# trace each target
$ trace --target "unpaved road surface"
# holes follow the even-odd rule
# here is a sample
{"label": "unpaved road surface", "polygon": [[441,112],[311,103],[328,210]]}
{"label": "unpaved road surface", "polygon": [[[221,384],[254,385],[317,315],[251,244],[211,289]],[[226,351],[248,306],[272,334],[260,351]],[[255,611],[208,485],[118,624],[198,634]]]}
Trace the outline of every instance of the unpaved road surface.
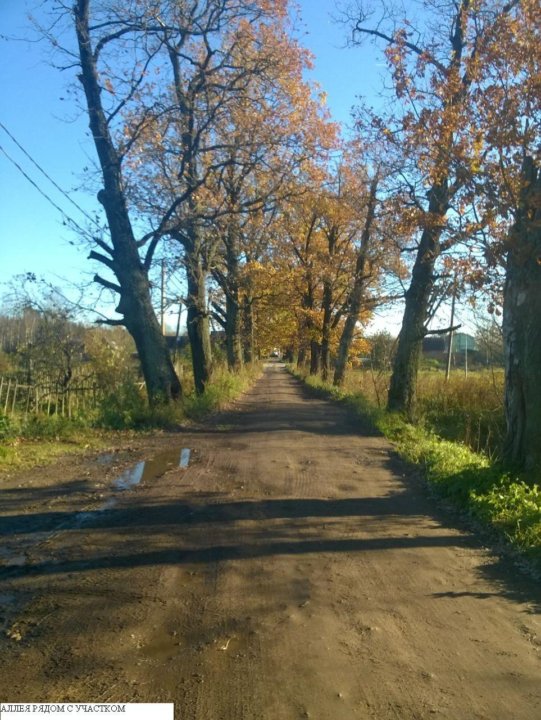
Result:
{"label": "unpaved road surface", "polygon": [[[539,588],[485,550],[477,539],[456,527],[426,494],[421,481],[397,461],[388,442],[353,425],[342,406],[306,397],[298,383],[277,364],[268,367],[259,383],[227,413],[202,429],[153,438],[131,458],[123,452],[51,467],[9,479],[3,484],[1,513],[0,596],[0,700],[55,702],[175,702],[177,720],[320,720],[445,718],[452,720],[539,720],[541,713]],[[182,447],[191,451],[188,467],[177,467]],[[122,475],[121,471],[142,457],[148,463]]]}

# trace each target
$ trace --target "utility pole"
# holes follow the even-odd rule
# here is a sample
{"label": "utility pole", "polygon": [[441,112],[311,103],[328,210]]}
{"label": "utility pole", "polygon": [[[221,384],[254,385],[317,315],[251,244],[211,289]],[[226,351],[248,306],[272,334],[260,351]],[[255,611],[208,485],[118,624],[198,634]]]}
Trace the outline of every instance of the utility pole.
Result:
{"label": "utility pole", "polygon": [[455,279],[453,285],[453,290],[451,310],[450,329],[448,340],[449,344],[447,354],[446,381],[448,381],[450,377],[451,364],[452,360],[452,349],[453,339],[454,331],[453,333],[455,310],[456,299],[457,283],[455,274]]}
{"label": "utility pole", "polygon": [[163,258],[161,261],[161,296],[160,303],[161,325],[162,335],[165,336],[165,261]]}
{"label": "utility pole", "polygon": [[180,328],[182,312],[182,301],[183,300],[179,299],[179,310],[177,320],[175,339],[175,343],[173,355],[173,362],[175,363],[177,359],[178,353],[178,348],[180,333]]}

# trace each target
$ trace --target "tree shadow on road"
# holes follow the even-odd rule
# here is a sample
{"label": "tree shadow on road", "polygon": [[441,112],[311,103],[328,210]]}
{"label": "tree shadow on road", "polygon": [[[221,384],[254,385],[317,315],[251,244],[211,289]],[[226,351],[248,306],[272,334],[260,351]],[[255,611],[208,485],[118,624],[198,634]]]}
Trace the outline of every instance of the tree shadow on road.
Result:
{"label": "tree shadow on road", "polygon": [[[53,528],[62,528],[61,544],[54,559],[48,555],[48,550],[39,546],[29,551],[25,565],[0,569],[0,578],[13,584],[79,573],[91,574],[99,569],[122,570],[170,565],[182,566],[275,556],[352,554],[375,553],[405,553],[405,561],[415,551],[421,563],[424,549],[453,548],[469,552],[480,548],[480,542],[470,534],[453,530],[437,510],[427,514],[424,507],[419,508],[418,498],[406,484],[402,491],[381,497],[311,498],[287,498],[232,501],[226,497],[204,497],[194,495],[181,502],[142,503],[136,498],[123,506],[104,511],[87,512],[82,523],[79,514],[61,512],[15,515],[2,518],[0,532],[5,540],[14,540],[19,534],[25,542]],[[481,602],[489,593],[541,607],[539,588],[527,579],[518,578],[509,561],[493,558],[482,564],[477,570],[483,578],[491,581],[496,590],[467,590]],[[454,588],[442,593],[434,593],[434,598],[462,596],[466,591]]]}

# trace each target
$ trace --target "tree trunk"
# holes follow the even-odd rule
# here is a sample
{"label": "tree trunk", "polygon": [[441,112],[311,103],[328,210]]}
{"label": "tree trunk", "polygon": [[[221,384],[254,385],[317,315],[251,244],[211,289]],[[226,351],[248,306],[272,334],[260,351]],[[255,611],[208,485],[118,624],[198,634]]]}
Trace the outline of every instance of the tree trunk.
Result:
{"label": "tree trunk", "polygon": [[434,270],[437,259],[441,251],[440,240],[446,213],[448,209],[448,185],[446,179],[437,185],[433,186],[430,192],[426,225],[422,233],[409,287],[406,293],[404,315],[398,341],[389,390],[387,409],[391,411],[405,412],[410,417],[414,416],[418,372],[422,350],[422,342],[426,332],[429,302],[434,284]]}
{"label": "tree trunk", "polygon": [[236,371],[240,370],[243,364],[242,345],[242,320],[240,290],[240,264],[239,259],[240,253],[238,237],[238,230],[234,219],[229,222],[228,235],[226,242],[226,261],[227,275],[224,288],[226,295],[226,339],[227,359],[229,370]]}
{"label": "tree trunk", "polygon": [[301,305],[303,310],[306,311],[301,317],[299,331],[300,345],[298,354],[297,367],[302,368],[307,362],[309,352],[310,354],[310,374],[317,374],[319,370],[319,344],[312,339],[314,329],[312,316],[311,314],[314,308],[314,290],[311,277],[308,273],[306,291],[303,293]]}
{"label": "tree trunk", "polygon": [[356,262],[354,284],[348,299],[348,312],[339,343],[339,347],[333,382],[336,387],[343,384],[348,359],[350,350],[361,309],[365,290],[366,280],[367,254],[372,238],[372,227],[375,216],[377,197],[377,190],[379,182],[379,169],[371,181],[368,201],[367,212]]}
{"label": "tree trunk", "polygon": [[328,282],[324,282],[322,301],[323,316],[322,329],[322,338],[320,352],[320,361],[322,380],[327,381],[329,375],[330,365],[330,351],[331,329],[332,314],[333,292],[332,285]]}
{"label": "tree trunk", "polygon": [[197,394],[202,394],[210,378],[212,369],[212,357],[210,340],[209,317],[206,301],[206,273],[204,269],[202,260],[198,252],[187,254],[187,278],[188,292],[187,315],[187,327],[192,356],[192,363],[195,389]]}
{"label": "tree trunk", "polygon": [[244,298],[242,311],[243,319],[243,336],[244,340],[243,344],[244,352],[244,359],[246,363],[250,363],[254,362],[256,357],[255,336],[254,300],[248,293]]}
{"label": "tree trunk", "polygon": [[123,317],[123,323],[133,337],[141,363],[149,401],[153,405],[179,398],[181,394],[181,387],[172,363],[167,345],[151,303],[147,263],[141,262],[128,211],[123,186],[121,160],[112,140],[100,97],[101,89],[89,32],[89,0],[78,0],[74,8],[76,30],[81,66],[80,80],[85,94],[90,126],[102,173],[104,188],[97,195],[106,212],[112,247],[100,241],[99,245],[108,255],[92,251],[90,257],[102,263],[112,271],[118,280],[118,286],[96,275],[96,281],[120,294],[120,300],[117,310]]}
{"label": "tree trunk", "polygon": [[516,222],[510,237],[510,246],[507,257],[506,277],[504,289],[503,324],[505,351],[505,410],[507,430],[504,448],[504,457],[507,463],[521,471],[541,471],[541,234],[541,172],[531,157],[526,157],[523,167],[523,186]]}
{"label": "tree trunk", "polygon": [[309,371],[310,375],[318,375],[320,370],[321,347],[319,343],[315,340],[311,340],[310,345],[310,369]]}
{"label": "tree trunk", "polygon": [[[179,398],[181,394],[181,387],[175,372],[171,357],[153,308],[149,300],[149,292],[148,281],[147,277],[140,277],[138,283],[134,282],[135,288],[123,293],[118,309],[124,316],[125,325],[134,339],[141,365],[150,404],[155,405]],[[137,293],[137,285],[141,286],[141,291]]]}
{"label": "tree trunk", "polygon": [[364,280],[359,283],[356,278],[355,284],[350,297],[348,312],[339,342],[339,347],[333,381],[334,386],[339,386],[343,384],[349,354],[361,308],[364,291]]}
{"label": "tree trunk", "polygon": [[227,360],[229,369],[233,371],[239,371],[243,365],[242,344],[242,316],[239,305],[239,297],[238,290],[235,289],[231,295],[228,293],[226,300],[226,340]]}

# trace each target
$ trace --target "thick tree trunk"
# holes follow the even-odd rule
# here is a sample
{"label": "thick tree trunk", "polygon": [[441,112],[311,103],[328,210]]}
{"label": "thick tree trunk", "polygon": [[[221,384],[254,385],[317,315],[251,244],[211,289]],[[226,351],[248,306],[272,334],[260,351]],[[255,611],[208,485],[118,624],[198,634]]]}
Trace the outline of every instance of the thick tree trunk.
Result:
{"label": "thick tree trunk", "polygon": [[310,374],[317,374],[319,371],[319,345],[312,337],[314,332],[312,315],[311,314],[314,308],[314,290],[310,276],[307,277],[307,287],[302,297],[302,309],[307,312],[302,316],[299,329],[300,345],[298,354],[297,367],[300,368],[304,367],[308,361],[308,357],[310,357]]}
{"label": "thick tree trunk", "polygon": [[198,394],[202,394],[210,378],[212,369],[212,357],[210,340],[209,317],[206,300],[206,276],[201,257],[195,252],[187,255],[187,279],[188,291],[187,314],[187,327],[192,357],[192,363],[195,389]]}
{"label": "thick tree trunk", "polygon": [[142,263],[130,220],[123,188],[121,160],[112,139],[101,101],[101,89],[89,32],[89,0],[79,0],[74,7],[75,24],[81,67],[80,79],[85,93],[90,127],[100,164],[104,186],[97,196],[106,211],[112,246],[100,241],[99,246],[106,254],[93,251],[90,257],[101,262],[113,272],[117,279],[117,285],[96,275],[96,281],[120,294],[120,300],[117,310],[124,317],[122,321],[134,339],[141,364],[150,404],[164,403],[181,396],[181,387],[173,366],[167,346],[151,302],[147,263]]}
{"label": "thick tree trunk", "polygon": [[[181,396],[181,386],[174,369],[169,350],[152,306],[150,302],[150,292],[148,280],[146,274],[134,268],[131,272],[126,272],[127,278],[121,284],[123,290],[118,310],[124,317],[124,324],[134,339],[141,365],[150,405],[162,404],[177,399]],[[119,271],[119,275],[124,275],[124,271]]]}
{"label": "thick tree trunk", "polygon": [[322,380],[327,381],[329,375],[331,359],[330,345],[331,339],[332,308],[333,298],[333,290],[330,282],[324,282],[322,304],[323,311],[322,338],[320,352],[320,361]]}
{"label": "thick tree trunk", "polygon": [[255,336],[254,300],[248,293],[244,298],[242,311],[243,319],[243,341],[244,359],[246,363],[250,363],[254,362],[256,357]]}
{"label": "thick tree trunk", "polygon": [[239,370],[243,365],[242,342],[242,316],[239,305],[240,301],[238,291],[235,290],[230,296],[229,292],[226,299],[226,340],[227,360],[229,369],[233,371]]}
{"label": "thick tree trunk", "polygon": [[311,340],[310,345],[310,369],[309,371],[310,375],[318,375],[320,370],[321,350],[321,345],[315,340]]}
{"label": "thick tree trunk", "polygon": [[334,386],[339,386],[343,384],[349,354],[362,304],[364,289],[364,282],[358,282],[356,281],[350,297],[348,312],[339,342],[339,347],[333,380]]}
{"label": "thick tree trunk", "polygon": [[402,325],[399,335],[396,354],[394,360],[387,406],[388,410],[404,412],[412,418],[415,408],[417,379],[422,349],[422,341],[424,337],[428,303],[432,287],[432,282],[427,276],[432,274],[433,262],[427,259],[426,265],[420,268],[420,272],[415,276],[406,294],[406,302]]}
{"label": "thick tree trunk", "polygon": [[226,339],[227,359],[229,370],[238,371],[243,365],[242,344],[242,320],[240,290],[240,264],[239,260],[240,252],[236,224],[231,220],[226,246],[226,260],[227,276],[224,289],[226,294]]}
{"label": "thick tree trunk", "polygon": [[504,459],[512,466],[523,471],[541,471],[541,209],[539,201],[541,197],[541,170],[536,168],[533,158],[527,157],[523,167],[523,189],[521,195],[521,204],[510,239],[510,247],[508,252],[504,292],[503,325],[505,352],[505,409],[507,430],[504,448]]}
{"label": "thick tree trunk", "polygon": [[440,239],[446,212],[448,208],[448,190],[446,180],[430,189],[427,223],[422,233],[409,287],[405,297],[405,309],[394,361],[388,397],[387,410],[402,412],[412,417],[415,409],[417,379],[422,349],[422,342],[426,332],[429,302],[434,284],[434,270],[437,259],[441,251]]}

